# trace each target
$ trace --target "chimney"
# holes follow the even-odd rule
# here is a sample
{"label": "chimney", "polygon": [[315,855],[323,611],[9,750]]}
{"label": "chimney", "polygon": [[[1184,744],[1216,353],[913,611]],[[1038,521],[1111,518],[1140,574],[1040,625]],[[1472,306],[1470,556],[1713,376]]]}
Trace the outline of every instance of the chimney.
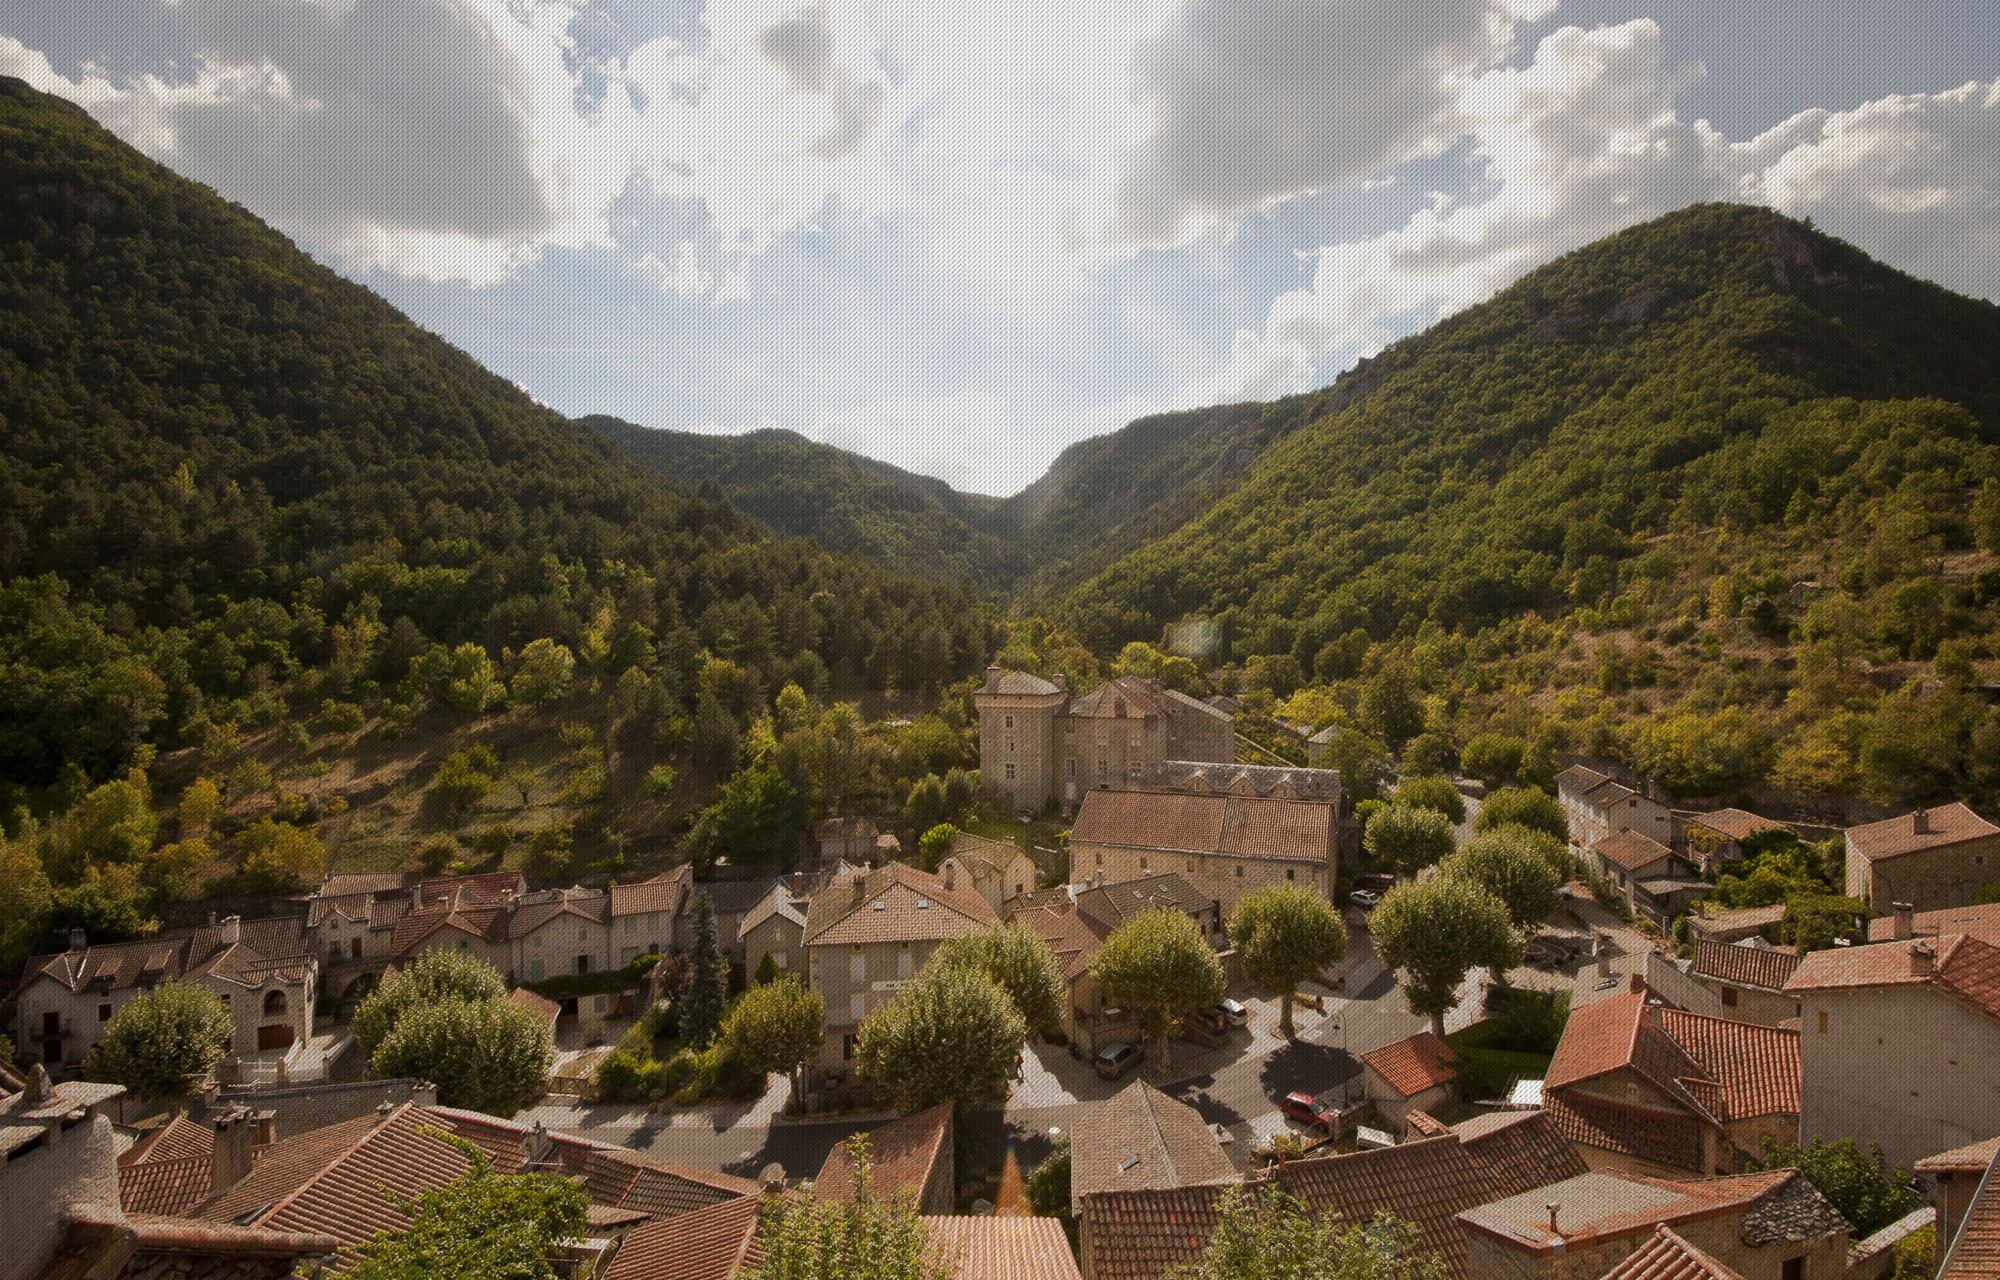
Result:
{"label": "chimney", "polygon": [[943,885],[946,890],[952,890],[955,885],[955,859],[946,859],[942,865],[943,877]]}
{"label": "chimney", "polygon": [[72,928],[69,932],[69,950],[73,952],[80,952],[88,950],[85,930],[81,928]]}
{"label": "chimney", "polygon": [[211,1164],[211,1192],[218,1194],[240,1183],[251,1172],[254,1132],[250,1111],[243,1107],[235,1107],[214,1117],[215,1138]]}
{"label": "chimney", "polygon": [[1560,1232],[1558,1228],[1558,1218],[1559,1202],[1547,1202],[1545,1207],[1548,1215],[1548,1230],[1551,1235],[1560,1236]]}
{"label": "chimney", "polygon": [[1913,903],[1896,902],[1892,904],[1892,930],[1890,935],[1892,940],[1907,940],[1913,937]]}
{"label": "chimney", "polygon": [[852,876],[852,903],[857,906],[864,900],[867,894],[866,876],[862,875]]}
{"label": "chimney", "polygon": [[410,908],[413,912],[423,908],[421,883],[410,886]]}
{"label": "chimney", "polygon": [[1911,962],[1911,969],[1913,976],[1927,976],[1933,972],[1936,954],[1934,946],[1928,942],[1914,942],[1910,948]]}
{"label": "chimney", "polygon": [[207,924],[210,928],[216,926],[218,922],[218,915],[216,911],[212,909],[207,913]]}
{"label": "chimney", "polygon": [[274,1109],[253,1113],[254,1129],[253,1145],[257,1147],[267,1146],[277,1140],[277,1114]]}
{"label": "chimney", "polygon": [[803,872],[796,871],[792,874],[791,891],[791,896],[796,899],[805,897],[805,878]]}
{"label": "chimney", "polygon": [[1913,834],[1922,835],[1931,833],[1930,819],[1928,810],[1920,809],[1912,814]]}
{"label": "chimney", "polygon": [[221,940],[224,945],[235,945],[241,941],[241,918],[237,914],[222,918],[220,923],[222,931]]}
{"label": "chimney", "polygon": [[1067,676],[1063,674],[1056,674],[1052,679],[1052,683],[1061,691],[1067,692]]}

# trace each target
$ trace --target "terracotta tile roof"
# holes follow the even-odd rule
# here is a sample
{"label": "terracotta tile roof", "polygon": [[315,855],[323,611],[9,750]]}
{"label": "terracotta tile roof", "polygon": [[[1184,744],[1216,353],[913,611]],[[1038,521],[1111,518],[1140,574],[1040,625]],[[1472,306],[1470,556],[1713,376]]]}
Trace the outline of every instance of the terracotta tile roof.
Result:
{"label": "terracotta tile roof", "polygon": [[2000,1275],[2000,1177],[1990,1165],[1974,1199],[1961,1220],[1957,1232],[1939,1266],[1936,1280],[1987,1280]]}
{"label": "terracotta tile roof", "polygon": [[343,873],[326,875],[314,891],[314,896],[325,898],[344,897],[355,895],[388,895],[405,891],[412,881],[412,872],[389,872],[385,873]]}
{"label": "terracotta tile roof", "polygon": [[689,868],[681,866],[655,876],[648,880],[630,884],[613,884],[610,889],[610,913],[613,918],[636,914],[669,913],[678,910],[680,893],[690,876]]}
{"label": "terracotta tile roof", "polygon": [[1741,809],[1725,808],[1698,815],[1689,821],[1689,826],[1699,826],[1737,842],[1766,831],[1787,829],[1785,824]]}
{"label": "terracotta tile roof", "polygon": [[1574,765],[1560,773],[1556,779],[1559,794],[1565,793],[1572,796],[1581,797],[1605,782],[1609,780],[1608,776],[1581,765]]}
{"label": "terracotta tile roof", "polygon": [[1847,829],[1845,833],[1848,847],[1865,860],[1874,862],[2000,835],[2000,828],[1982,818],[1961,802],[1954,803]]}
{"label": "terracotta tile roof", "polygon": [[144,1161],[118,1167],[120,1203],[126,1212],[182,1216],[212,1195],[212,1155],[201,1154]]}
{"label": "terracotta tile roof", "polygon": [[1800,1036],[1798,1030],[1753,1024],[1663,1007],[1650,1011],[1658,1017],[1662,1031],[1698,1063],[1715,1086],[1718,1105],[1709,1108],[1723,1122],[1773,1115],[1797,1115],[1800,1108]]}
{"label": "terracotta tile roof", "polygon": [[1657,1227],[1652,1237],[1635,1252],[1603,1274],[1600,1280],[1743,1280],[1741,1274],[1691,1244],[1663,1223]]}
{"label": "terracotta tile roof", "polygon": [[610,896],[605,893],[577,888],[570,888],[529,896],[515,905],[502,936],[509,938],[523,938],[559,919],[569,918],[600,926],[607,924],[610,917]]}
{"label": "terracotta tile roof", "polygon": [[504,906],[484,906],[464,905],[452,902],[409,912],[397,922],[392,935],[391,948],[395,954],[406,955],[435,933],[449,929],[486,942],[501,942],[507,940],[510,909]]}
{"label": "terracotta tile roof", "polygon": [[[1785,989],[1789,993],[1834,989],[1908,985],[1932,987],[1994,1018],[2000,1019],[2000,948],[1967,935],[1943,935],[1933,939],[1872,944],[1859,947],[1825,949],[1806,956]],[[1926,951],[1935,955],[1927,967],[1919,962]]]}
{"label": "terracotta tile roof", "polygon": [[425,906],[438,905],[455,898],[463,901],[498,905],[510,894],[521,894],[526,888],[525,877],[518,871],[498,871],[472,875],[445,877],[429,877],[418,881],[417,888],[420,902]]}
{"label": "terracotta tile roof", "polygon": [[1451,1132],[1451,1127],[1420,1109],[1408,1111],[1405,1116],[1405,1123],[1410,1131],[1422,1137],[1436,1137]]}
{"label": "terracotta tile roof", "polygon": [[198,1156],[206,1158],[212,1154],[214,1143],[213,1128],[194,1122],[184,1113],[177,1112],[165,1125],[158,1126],[142,1136],[129,1148],[118,1156],[120,1166]]}
{"label": "terracotta tile roof", "polygon": [[1450,1129],[1477,1169],[1489,1179],[1496,1197],[1513,1195],[1554,1181],[1588,1172],[1588,1166],[1574,1146],[1562,1136],[1548,1115],[1542,1110],[1520,1112],[1498,1112],[1463,1123]]}
{"label": "terracotta tile roof", "polygon": [[998,920],[991,907],[971,886],[960,883],[946,890],[940,878],[901,863],[889,863],[857,882],[852,879],[839,881],[810,900],[804,939],[807,946],[848,945],[911,940],[940,940],[974,931]]}
{"label": "terracotta tile roof", "polygon": [[1593,851],[1633,874],[1671,857],[1671,850],[1665,845],[1639,832],[1626,830],[1614,833],[1596,842],[1592,847]]}
{"label": "terracotta tile roof", "polygon": [[1967,1172],[1983,1170],[1992,1164],[1996,1154],[2000,1154],[2000,1136],[1991,1138],[1930,1156],[1915,1162],[1914,1170],[1921,1173],[1950,1172]]}
{"label": "terracotta tile roof", "polygon": [[1310,1206],[1353,1222],[1366,1222],[1383,1212],[1416,1226],[1431,1249],[1439,1253],[1454,1276],[1466,1276],[1466,1240],[1453,1224],[1456,1215],[1494,1198],[1494,1188],[1455,1135],[1404,1143],[1396,1147],[1290,1162],[1277,1173],[1279,1187]]}
{"label": "terracotta tile roof", "polygon": [[482,1149],[500,1172],[518,1172],[526,1160],[547,1152],[565,1172],[581,1179],[590,1198],[597,1205],[626,1208],[654,1216],[687,1212],[734,1197],[756,1193],[759,1185],[745,1178],[660,1160],[622,1147],[608,1146],[475,1112],[452,1108],[419,1108],[423,1122],[448,1131]]}
{"label": "terracotta tile roof", "polygon": [[1794,949],[1779,947],[1759,947],[1701,939],[1695,942],[1695,951],[1690,972],[1695,976],[1736,986],[1751,987],[1773,992],[1781,992],[1803,959]]}
{"label": "terracotta tile roof", "polygon": [[1093,1280],[1158,1280],[1169,1268],[1196,1260],[1215,1228],[1225,1183],[1181,1188],[1090,1193],[1082,1198],[1079,1216]]}
{"label": "terracotta tile roof", "polygon": [[1236,858],[1325,863],[1331,858],[1336,836],[1335,806],[1325,803],[1252,796],[1092,790],[1086,793],[1071,832],[1071,846],[1101,845],[1174,854],[1209,854]]}
{"label": "terracotta tile roof", "polygon": [[1076,906],[1079,913],[1103,926],[1107,933],[1154,906],[1168,906],[1194,917],[1207,915],[1215,903],[1175,871],[1095,886],[1077,893]]}
{"label": "terracotta tile roof", "polygon": [[[1986,904],[1915,913],[1912,918],[1912,936],[1934,936],[1944,934],[1967,934],[1990,944],[2000,945],[2000,904]],[[1890,915],[1868,921],[1870,942],[1892,941],[1895,921]]]}
{"label": "terracotta tile roof", "polygon": [[1555,1095],[1545,1091],[1543,1108],[1558,1134],[1572,1143],[1616,1154],[1643,1159],[1660,1166],[1695,1171],[1701,1170],[1702,1121],[1691,1113],[1674,1113],[1602,1098],[1579,1091]]}
{"label": "terracotta tile roof", "polygon": [[644,1223],[627,1233],[602,1275],[602,1280],[727,1280],[756,1260],[755,1237],[759,1219],[760,1196],[747,1194],[692,1211]]}
{"label": "terracotta tile roof", "polygon": [[1074,1211],[1083,1193],[1130,1188],[1169,1188],[1230,1179],[1238,1170],[1197,1110],[1138,1080],[1084,1113],[1072,1126],[1071,1204]]}
{"label": "terracotta tile roof", "polygon": [[552,1029],[560,1016],[561,1008],[559,1004],[525,988],[517,987],[508,992],[508,1000],[526,1009]]}
{"label": "terracotta tile roof", "polygon": [[1062,687],[1029,673],[1010,669],[989,668],[985,684],[975,694],[1011,696],[1044,696],[1063,692]]}
{"label": "terracotta tile roof", "polygon": [[[953,1157],[951,1149],[953,1106],[948,1102],[872,1129],[865,1136],[870,1148],[873,1187],[879,1195],[906,1190],[920,1199],[940,1160],[949,1163]],[[838,1143],[830,1150],[814,1184],[815,1194],[822,1199],[852,1200],[856,1192],[851,1140]]]}
{"label": "terracotta tile roof", "polygon": [[[1572,1252],[1624,1236],[1650,1232],[1662,1223],[1673,1225],[1733,1212],[1749,1213],[1759,1200],[1803,1176],[1790,1169],[1690,1181],[1671,1181],[1618,1170],[1600,1169],[1460,1212],[1458,1223],[1526,1252],[1551,1255],[1559,1245]],[[1549,1232],[1549,1203],[1556,1204],[1557,1233]]]}
{"label": "terracotta tile roof", "polygon": [[935,1256],[949,1264],[954,1280],[1081,1280],[1081,1273],[1059,1220],[1052,1217],[995,1216],[923,1216],[921,1222],[931,1235]]}
{"label": "terracotta tile roof", "polygon": [[1138,677],[1121,677],[1106,681],[1087,693],[1070,699],[1066,713],[1072,717],[1115,719],[1136,719],[1144,717],[1176,718],[1197,715],[1218,719],[1231,719],[1228,713],[1199,700],[1166,688],[1157,681]]}
{"label": "terracotta tile roof", "polygon": [[1361,1061],[1383,1078],[1386,1083],[1402,1097],[1407,1098],[1456,1079],[1456,1072],[1449,1064],[1458,1062],[1458,1055],[1435,1034],[1427,1030],[1362,1055]]}
{"label": "terracotta tile roof", "polygon": [[788,884],[781,880],[772,883],[758,904],[744,914],[737,934],[739,942],[761,925],[775,917],[784,919],[803,930],[806,922],[805,908],[809,900],[794,900]]}
{"label": "terracotta tile roof", "polygon": [[1109,928],[1095,924],[1066,900],[1059,906],[1040,906],[1018,911],[1011,918],[1049,945],[1062,967],[1065,980],[1073,983],[1087,971],[1090,960],[1108,936]]}
{"label": "terracotta tile roof", "polygon": [[1555,1089],[1629,1065],[1633,1061],[1646,994],[1636,991],[1606,998],[1571,1012],[1545,1077],[1544,1090]]}

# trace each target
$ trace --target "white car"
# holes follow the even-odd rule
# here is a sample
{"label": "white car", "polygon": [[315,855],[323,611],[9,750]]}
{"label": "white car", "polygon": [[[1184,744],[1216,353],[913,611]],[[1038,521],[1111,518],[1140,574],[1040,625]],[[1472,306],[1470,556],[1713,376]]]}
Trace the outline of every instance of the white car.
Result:
{"label": "white car", "polygon": [[1380,903],[1381,895],[1375,891],[1364,889],[1358,889],[1349,894],[1349,903],[1365,911],[1371,910]]}

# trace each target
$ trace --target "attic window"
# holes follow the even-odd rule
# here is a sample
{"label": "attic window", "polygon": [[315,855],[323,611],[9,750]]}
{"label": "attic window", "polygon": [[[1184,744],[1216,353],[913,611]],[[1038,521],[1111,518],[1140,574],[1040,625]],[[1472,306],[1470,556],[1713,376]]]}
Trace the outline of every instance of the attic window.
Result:
{"label": "attic window", "polygon": [[882,900],[876,900],[873,904],[873,909],[877,911],[885,910],[886,906],[885,902]]}
{"label": "attic window", "polygon": [[916,907],[920,910],[925,909],[930,905],[928,899],[923,898],[919,898],[916,903]]}
{"label": "attic window", "polygon": [[1120,1172],[1130,1171],[1139,1161],[1139,1156],[1135,1154],[1129,1156],[1120,1164],[1119,1169]]}

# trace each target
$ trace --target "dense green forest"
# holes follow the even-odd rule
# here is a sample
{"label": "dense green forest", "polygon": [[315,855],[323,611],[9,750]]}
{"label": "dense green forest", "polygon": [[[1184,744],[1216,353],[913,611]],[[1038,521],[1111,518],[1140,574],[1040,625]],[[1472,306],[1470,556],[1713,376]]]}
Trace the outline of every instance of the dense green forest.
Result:
{"label": "dense green forest", "polygon": [[0,930],[10,959],[80,923],[102,938],[142,928],[148,910],[200,888],[272,887],[316,878],[329,854],[339,866],[400,865],[427,841],[426,862],[533,862],[549,876],[665,855],[692,816],[706,856],[781,856],[804,824],[843,805],[894,800],[911,781],[965,763],[963,726],[930,718],[867,743],[849,700],[897,695],[927,707],[941,686],[979,671],[996,642],[990,617],[968,592],[762,533],[724,500],[639,465],[599,434],[548,411],[243,211],[131,151],[71,105],[0,80],[0,729]]}

